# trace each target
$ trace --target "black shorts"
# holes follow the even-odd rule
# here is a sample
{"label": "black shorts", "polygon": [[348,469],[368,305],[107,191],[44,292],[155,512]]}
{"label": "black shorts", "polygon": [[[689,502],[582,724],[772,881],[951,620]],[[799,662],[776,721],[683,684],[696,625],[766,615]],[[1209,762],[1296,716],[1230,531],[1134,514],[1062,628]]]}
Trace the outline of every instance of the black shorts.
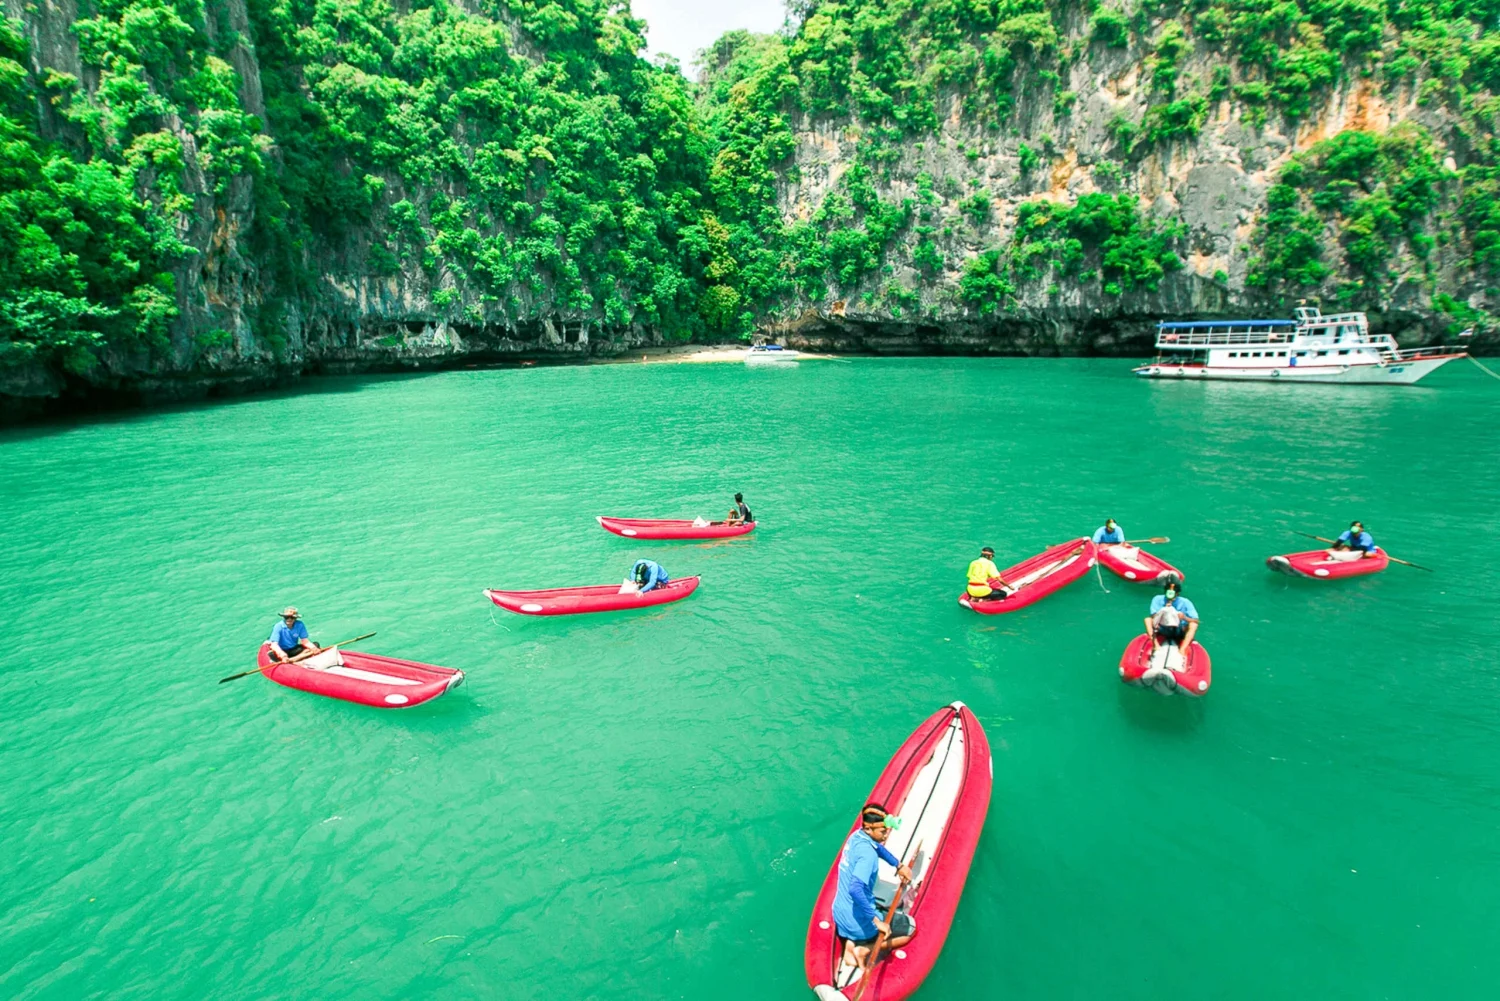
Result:
{"label": "black shorts", "polygon": [[[901,937],[909,937],[914,933],[915,924],[912,918],[904,912],[898,912],[890,922],[892,938]],[[864,947],[873,946],[878,936],[853,942],[857,946]]]}
{"label": "black shorts", "polygon": [[1185,621],[1176,626],[1156,626],[1156,637],[1162,641],[1178,642],[1185,638],[1189,624]]}

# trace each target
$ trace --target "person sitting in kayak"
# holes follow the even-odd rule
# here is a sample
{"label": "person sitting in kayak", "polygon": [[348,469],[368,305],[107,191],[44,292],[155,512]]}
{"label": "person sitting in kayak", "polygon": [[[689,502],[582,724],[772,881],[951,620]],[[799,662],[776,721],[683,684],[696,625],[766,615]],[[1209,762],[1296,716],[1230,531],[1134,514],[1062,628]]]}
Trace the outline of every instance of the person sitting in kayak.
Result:
{"label": "person sitting in kayak", "polygon": [[[1343,532],[1333,544],[1330,555],[1336,552],[1343,552],[1352,554],[1342,559],[1357,559],[1375,556],[1377,549],[1372,537],[1364,528],[1361,521],[1352,522],[1349,529]],[[1359,555],[1352,555],[1356,551]]]}
{"label": "person sitting in kayak", "polygon": [[666,585],[670,583],[670,579],[663,567],[653,561],[642,559],[635,563],[632,572],[632,578],[637,586],[637,593],[645,593]]}
{"label": "person sitting in kayak", "polygon": [[1150,606],[1150,614],[1145,618],[1146,633],[1153,638],[1154,644],[1175,643],[1186,659],[1199,625],[1198,613],[1192,602],[1181,594],[1179,579],[1174,575],[1168,574],[1165,579],[1164,593],[1154,597]]}
{"label": "person sitting in kayak", "polygon": [[726,524],[733,525],[745,524],[753,521],[752,513],[744,502],[742,493],[737,492],[734,496],[735,506],[731,510],[726,520]]}
{"label": "person sitting in kayak", "polygon": [[902,880],[911,880],[913,871],[884,846],[896,818],[889,817],[881,804],[869,803],[861,810],[861,826],[849,836],[842,850],[837,870],[837,887],[832,906],[832,915],[839,935],[846,940],[844,961],[862,968],[873,959],[870,955],[878,935],[884,933],[888,936],[884,944],[886,948],[897,948],[907,943],[915,932],[915,922],[908,914],[898,912],[888,921],[881,919],[874,896],[880,860],[894,867]]}
{"label": "person sitting in kayak", "polygon": [[967,595],[974,600],[1005,600],[1014,589],[1008,582],[1004,581],[999,570],[993,562],[994,550],[986,545],[981,551],[980,557],[969,564],[967,575]]}
{"label": "person sitting in kayak", "polygon": [[1125,541],[1123,531],[1112,518],[1107,518],[1103,526],[1095,531],[1092,537],[1093,542],[1097,545],[1107,545],[1120,544]]}
{"label": "person sitting in kayak", "polygon": [[300,619],[298,608],[288,607],[281,612],[282,620],[275,625],[268,641],[270,659],[274,662],[285,662],[304,652],[315,652],[320,649],[309,637],[308,629]]}

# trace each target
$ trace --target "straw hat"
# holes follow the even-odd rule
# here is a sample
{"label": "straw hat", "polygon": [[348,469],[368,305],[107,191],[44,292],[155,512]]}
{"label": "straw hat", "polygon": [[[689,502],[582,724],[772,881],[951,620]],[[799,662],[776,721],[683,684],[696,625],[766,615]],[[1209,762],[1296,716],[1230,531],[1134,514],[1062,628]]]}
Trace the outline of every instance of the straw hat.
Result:
{"label": "straw hat", "polygon": [[283,618],[287,617],[300,618],[300,614],[298,610],[295,606],[288,606],[280,613]]}

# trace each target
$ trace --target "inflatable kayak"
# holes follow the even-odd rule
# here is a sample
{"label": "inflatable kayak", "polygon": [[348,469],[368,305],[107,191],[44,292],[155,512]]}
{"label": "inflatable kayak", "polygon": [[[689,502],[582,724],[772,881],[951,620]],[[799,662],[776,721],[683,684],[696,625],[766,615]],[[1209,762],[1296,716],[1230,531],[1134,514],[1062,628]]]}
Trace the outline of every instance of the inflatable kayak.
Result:
{"label": "inflatable kayak", "polygon": [[598,523],[607,531],[620,536],[649,540],[701,539],[725,538],[747,534],[757,528],[754,521],[736,524],[717,522],[702,524],[686,520],[612,518],[604,516],[597,516]]}
{"label": "inflatable kayak", "polygon": [[613,584],[528,591],[507,591],[488,589],[484,592],[495,604],[512,612],[537,615],[558,615],[635,609],[677,601],[693,593],[700,581],[700,576],[672,579],[668,584],[645,593],[632,592],[620,593],[620,585]]}
{"label": "inflatable kayak", "polygon": [[1175,574],[1181,584],[1185,578],[1180,570],[1163,560],[1137,547],[1121,544],[1103,545],[1098,548],[1098,563],[1124,579],[1146,583],[1157,583],[1165,574]]}
{"label": "inflatable kayak", "polygon": [[[913,881],[902,894],[900,910],[914,922],[912,940],[887,954],[873,968],[862,1001],[898,1001],[911,995],[929,973],[940,954],[955,913],[986,816],[991,793],[992,765],[988,741],[976,717],[962,702],[955,702],[932,715],[910,736],[891,759],[864,803],[877,802],[903,819],[900,827],[892,831],[885,846],[913,870]],[[805,970],[809,984],[824,1001],[846,1001],[859,991],[860,970],[844,961],[845,943],[833,922],[832,905],[836,891],[840,848],[826,877],[810,920],[805,951]],[[874,896],[885,917],[899,883],[893,868],[881,861]],[[850,805],[857,818],[849,833],[859,827],[857,804]]]}
{"label": "inflatable kayak", "polygon": [[1150,637],[1141,632],[1128,645],[1120,661],[1120,676],[1127,683],[1151,688],[1160,693],[1169,695],[1178,692],[1196,697],[1205,694],[1212,682],[1211,660],[1205,648],[1196,641],[1192,642],[1186,665],[1178,647],[1174,644],[1154,645]]}
{"label": "inflatable kayak", "polygon": [[354,703],[383,708],[411,707],[430,701],[461,685],[465,675],[459,670],[381,656],[341,650],[337,647],[331,647],[298,663],[270,665],[269,644],[262,644],[256,660],[266,678],[284,686]]}
{"label": "inflatable kayak", "polygon": [[1039,600],[1083,576],[1096,563],[1097,551],[1091,539],[1085,537],[1054,546],[1039,554],[1001,571],[1001,576],[1016,589],[1004,600],[972,600],[966,592],[960,595],[958,604],[984,614],[996,614],[1015,611]]}
{"label": "inflatable kayak", "polygon": [[1292,576],[1325,579],[1343,578],[1380,572],[1386,569],[1390,562],[1385,552],[1377,548],[1374,556],[1352,556],[1353,551],[1333,551],[1322,549],[1269,557],[1266,562],[1268,567],[1272,570]]}

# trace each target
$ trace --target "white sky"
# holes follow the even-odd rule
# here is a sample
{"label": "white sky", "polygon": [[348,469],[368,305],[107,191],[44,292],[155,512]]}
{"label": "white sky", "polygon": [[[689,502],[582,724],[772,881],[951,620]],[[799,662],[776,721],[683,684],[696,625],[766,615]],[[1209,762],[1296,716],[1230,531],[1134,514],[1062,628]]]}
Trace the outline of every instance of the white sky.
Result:
{"label": "white sky", "polygon": [[739,28],[765,33],[779,29],[785,17],[784,0],[631,0],[632,13],[648,22],[647,39],[651,53],[670,53],[678,59],[685,75],[694,76],[692,65],[696,52],[706,47],[726,31]]}

